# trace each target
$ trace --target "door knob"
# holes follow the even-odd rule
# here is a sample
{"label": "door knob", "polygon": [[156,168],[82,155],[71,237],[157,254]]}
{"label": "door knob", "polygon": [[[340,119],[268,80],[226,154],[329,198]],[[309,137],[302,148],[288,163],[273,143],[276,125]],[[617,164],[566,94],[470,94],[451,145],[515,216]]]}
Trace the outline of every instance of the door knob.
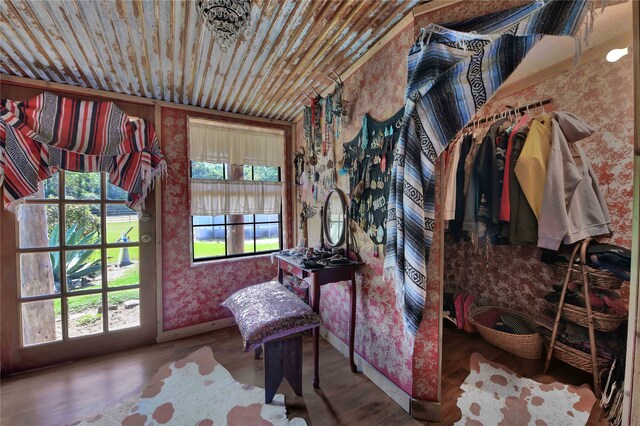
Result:
{"label": "door knob", "polygon": [[152,239],[153,239],[151,234],[147,233],[148,234],[143,234],[141,237],[141,241],[145,243],[148,243],[152,241]]}

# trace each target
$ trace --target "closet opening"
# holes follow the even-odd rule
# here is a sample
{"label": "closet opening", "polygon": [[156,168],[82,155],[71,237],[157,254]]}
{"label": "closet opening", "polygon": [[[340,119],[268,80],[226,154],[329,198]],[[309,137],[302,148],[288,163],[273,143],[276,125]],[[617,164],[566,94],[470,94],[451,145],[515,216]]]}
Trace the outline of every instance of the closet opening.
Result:
{"label": "closet opening", "polygon": [[[630,288],[634,170],[634,90],[632,34],[632,2],[607,6],[596,16],[587,49],[577,52],[572,38],[545,37],[526,57],[522,64],[458,135],[439,159],[436,187],[444,241],[442,277],[441,423],[452,424],[489,403],[482,398],[530,402],[528,406],[546,409],[550,396],[588,424],[613,424],[623,417],[622,390],[632,386],[624,382]],[[586,414],[573,406],[588,386],[598,400]]]}

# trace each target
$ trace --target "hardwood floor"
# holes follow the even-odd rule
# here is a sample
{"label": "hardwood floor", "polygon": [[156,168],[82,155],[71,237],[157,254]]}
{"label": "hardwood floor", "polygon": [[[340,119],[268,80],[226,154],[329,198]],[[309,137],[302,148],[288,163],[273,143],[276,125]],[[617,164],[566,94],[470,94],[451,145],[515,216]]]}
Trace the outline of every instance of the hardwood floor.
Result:
{"label": "hardwood floor", "polygon": [[[243,353],[240,336],[235,327],[180,340],[94,358],[5,378],[0,383],[1,399],[0,425],[30,426],[67,424],[107,409],[119,402],[137,394],[163,364],[183,357],[205,345],[213,348],[216,359],[240,382],[264,387],[262,360],[253,360],[253,353]],[[315,391],[312,386],[312,343],[310,337],[304,336],[303,397],[297,397],[286,382],[280,386],[279,393],[285,393],[289,417],[303,417],[309,425],[420,425],[362,374],[352,374],[347,359],[321,338],[320,377],[322,389]],[[456,405],[462,383],[469,373],[469,359],[472,352],[479,352],[486,358],[503,364],[520,374],[541,382],[559,381],[578,385],[590,381],[590,375],[553,361],[549,374],[542,374],[543,360],[529,361],[511,355],[487,343],[479,335],[474,337],[445,326],[443,344],[442,424],[453,424],[462,417]],[[606,425],[597,402],[588,425]]]}
{"label": "hardwood floor", "polygon": [[[528,360],[513,355],[498,348],[487,342],[479,335],[470,335],[454,328],[449,322],[445,321],[443,337],[443,370],[441,424],[452,424],[461,419],[461,413],[456,404],[458,398],[462,392],[460,387],[469,373],[469,361],[472,353],[477,352],[487,359],[506,366],[519,375],[544,383],[550,383],[556,381],[567,384],[578,385],[592,382],[592,375],[574,368],[553,358],[548,373],[544,374],[544,359],[536,360]],[[605,426],[609,424],[604,417],[598,401],[595,402],[587,426]]]}
{"label": "hardwood floor", "polygon": [[[211,346],[218,361],[240,382],[264,387],[262,360],[253,360],[253,352],[243,353],[240,335],[235,327],[210,333],[124,352],[98,357],[6,378],[0,383],[1,399],[0,424],[9,426],[31,426],[67,424],[107,409],[119,402],[137,394],[163,364],[179,359],[204,346]],[[303,344],[303,398],[296,396],[287,383],[282,384],[278,391],[286,396],[289,417],[303,417],[309,425],[352,425],[363,424],[369,426],[398,425],[420,425],[364,375],[351,373],[347,359],[324,340],[320,338],[320,391],[312,388],[313,370],[312,343],[311,336],[305,336]]]}

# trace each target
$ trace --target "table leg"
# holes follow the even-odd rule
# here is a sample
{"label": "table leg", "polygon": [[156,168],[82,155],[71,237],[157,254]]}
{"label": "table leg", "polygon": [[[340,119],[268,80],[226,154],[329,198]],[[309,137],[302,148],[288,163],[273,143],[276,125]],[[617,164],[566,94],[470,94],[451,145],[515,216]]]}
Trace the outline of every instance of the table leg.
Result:
{"label": "table leg", "polygon": [[350,315],[349,338],[349,360],[352,373],[353,372],[357,372],[357,368],[354,359],[355,326],[356,320],[356,287],[355,270],[351,267],[351,279],[349,284],[350,288]]}
{"label": "table leg", "polygon": [[284,271],[283,270],[280,266],[280,262],[279,264],[278,273],[278,280],[280,284],[283,284]]}
{"label": "table leg", "polygon": [[[314,367],[314,371],[313,388],[319,388],[319,326],[313,329],[313,347]],[[312,298],[312,309],[319,314],[320,312],[320,286],[316,277],[315,274],[311,274]]]}

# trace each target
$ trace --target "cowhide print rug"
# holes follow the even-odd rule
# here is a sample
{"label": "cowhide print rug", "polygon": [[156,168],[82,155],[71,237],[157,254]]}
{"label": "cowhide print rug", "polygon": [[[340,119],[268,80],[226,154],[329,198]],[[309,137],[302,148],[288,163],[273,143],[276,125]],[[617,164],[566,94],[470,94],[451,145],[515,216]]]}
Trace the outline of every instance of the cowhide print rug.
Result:
{"label": "cowhide print rug", "polygon": [[307,423],[301,418],[287,419],[284,395],[277,394],[271,404],[264,404],[264,389],[236,382],[225,368],[216,361],[210,347],[204,347],[178,361],[168,363],[161,367],[144,390],[137,396],[120,404],[105,412],[76,423],[73,425],[94,426],[98,425],[139,426],[145,425],[242,426],[251,425],[268,426],[272,425],[303,426]]}
{"label": "cowhide print rug", "polygon": [[559,383],[543,384],[519,376],[504,366],[487,360],[477,353],[471,355],[470,372],[462,386],[463,393],[457,401],[457,406],[462,410],[462,418],[455,425],[474,426],[518,426],[522,425],[543,426],[568,425],[585,425],[589,417],[592,407],[596,400],[595,396],[587,385],[576,387]]}

